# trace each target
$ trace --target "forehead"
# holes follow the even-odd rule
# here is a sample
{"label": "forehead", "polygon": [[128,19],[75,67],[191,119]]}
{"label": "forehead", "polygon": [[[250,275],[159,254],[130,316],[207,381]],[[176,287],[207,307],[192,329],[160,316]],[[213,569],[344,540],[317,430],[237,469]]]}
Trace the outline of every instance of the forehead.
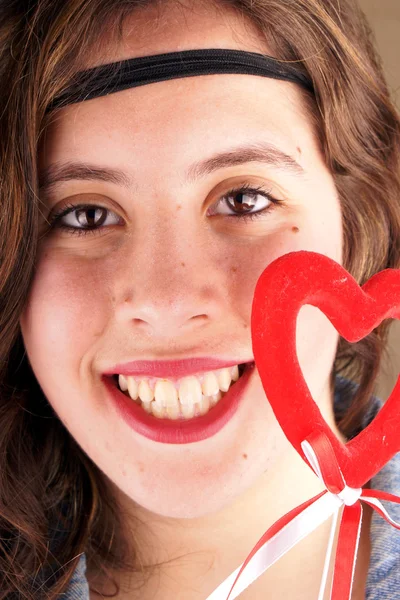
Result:
{"label": "forehead", "polygon": [[[169,151],[172,161],[174,157],[195,159],[201,149],[212,144],[216,151],[247,142],[260,137],[278,145],[289,154],[293,154],[294,146],[309,143],[311,135],[301,89],[294,84],[250,75],[213,74],[172,80],[149,84],[69,106],[56,112],[53,123],[48,127],[40,155],[42,163],[48,153],[52,153],[52,161],[75,155],[97,157],[99,161],[130,159],[134,150],[135,164],[140,160],[137,149],[143,157],[151,155],[165,161],[165,152]],[[101,47],[88,58],[87,67],[141,56],[199,48],[227,48],[272,54],[262,35],[253,24],[245,20],[238,12],[200,2],[195,8],[169,3],[162,9],[153,6],[133,12],[125,19],[120,41],[114,35],[102,40]]]}
{"label": "forehead", "polygon": [[298,105],[297,90],[293,90],[294,84],[248,75],[210,75],[156,83],[127,90],[69,106],[61,110],[45,135],[41,156],[43,161],[71,160],[77,157],[86,160],[119,164],[123,163],[126,169],[154,170],[154,162],[171,172],[175,169],[180,172],[204,153],[221,152],[228,148],[263,141],[274,145],[289,155],[293,155],[297,146],[301,146],[304,151],[313,144],[312,131]]}

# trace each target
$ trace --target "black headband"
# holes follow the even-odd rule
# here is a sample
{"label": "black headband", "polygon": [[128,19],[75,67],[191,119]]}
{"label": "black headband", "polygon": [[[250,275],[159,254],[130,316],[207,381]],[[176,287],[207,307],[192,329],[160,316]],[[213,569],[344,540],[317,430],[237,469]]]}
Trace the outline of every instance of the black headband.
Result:
{"label": "black headband", "polygon": [[71,85],[47,107],[47,112],[56,108],[106,95],[130,88],[170,79],[212,74],[245,74],[263,76],[297,83],[312,93],[314,88],[311,81],[306,75],[287,63],[265,55],[251,52],[228,49],[198,49],[140,57],[103,65],[79,72]]}

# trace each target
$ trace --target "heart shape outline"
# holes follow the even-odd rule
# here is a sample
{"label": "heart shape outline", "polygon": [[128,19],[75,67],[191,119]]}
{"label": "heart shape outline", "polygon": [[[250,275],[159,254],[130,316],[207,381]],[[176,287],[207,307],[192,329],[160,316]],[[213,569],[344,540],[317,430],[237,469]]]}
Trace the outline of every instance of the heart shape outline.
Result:
{"label": "heart shape outline", "polygon": [[296,323],[299,310],[304,304],[311,304],[323,312],[341,336],[353,343],[365,337],[386,318],[400,319],[400,269],[387,269],[374,275],[361,287],[351,275],[339,264],[325,255],[308,251],[297,251],[283,255],[269,264],[258,279],[254,292],[251,317],[251,332],[254,357],[266,396],[279,423],[289,441],[307,464],[307,460],[300,444],[313,433],[320,431],[328,435],[347,485],[354,488],[362,488],[400,449],[400,376],[397,380],[391,394],[373,421],[357,436],[345,444],[338,439],[324,419],[308,388],[299,364],[296,349]]}

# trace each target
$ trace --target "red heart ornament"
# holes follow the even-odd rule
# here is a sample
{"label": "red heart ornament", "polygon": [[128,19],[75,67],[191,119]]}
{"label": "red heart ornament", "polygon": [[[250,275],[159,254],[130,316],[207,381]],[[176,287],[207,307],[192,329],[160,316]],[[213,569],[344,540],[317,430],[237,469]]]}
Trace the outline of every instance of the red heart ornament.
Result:
{"label": "red heart ornament", "polygon": [[251,320],[252,342],[255,361],[267,398],[286,436],[296,450],[308,464],[300,444],[314,432],[323,432],[328,436],[347,485],[353,488],[362,488],[400,449],[400,377],[387,401],[369,426],[345,445],[339,441],[326,422],[311,395],[300,368],[296,351],[296,323],[298,312],[303,305],[309,304],[319,308],[328,318],[341,336],[350,342],[356,342],[366,336],[386,318],[400,319],[400,269],[389,269],[379,272],[361,287],[343,267],[328,257],[314,252],[300,251],[287,254],[277,259],[266,268],[257,282],[253,300]]}

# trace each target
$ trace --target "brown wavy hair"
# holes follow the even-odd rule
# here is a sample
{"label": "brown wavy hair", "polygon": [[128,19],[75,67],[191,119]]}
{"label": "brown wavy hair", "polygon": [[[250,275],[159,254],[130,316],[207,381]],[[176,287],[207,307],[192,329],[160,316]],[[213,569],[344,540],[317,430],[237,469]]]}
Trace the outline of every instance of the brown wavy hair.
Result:
{"label": "brown wavy hair", "polygon": [[[105,476],[77,444],[50,407],[30,367],[18,324],[35,272],[39,209],[37,157],[41,136],[47,125],[46,108],[70,84],[84,57],[99,46],[102,34],[111,32],[120,40],[125,17],[135,10],[157,4],[168,8],[168,1],[143,0],[10,0],[0,3],[0,166],[0,598],[53,599],[66,590],[81,554],[85,551],[89,570],[107,575],[111,569],[127,568],[145,574],[146,569],[141,567],[139,547],[131,565],[127,560],[127,550],[118,513]],[[290,61],[311,78],[316,94],[307,98],[309,113],[327,164],[333,175],[342,204],[344,228],[344,265],[361,284],[381,269],[400,267],[400,121],[390,97],[370,29],[360,9],[352,0],[213,0],[216,7],[236,9],[258,27],[279,60]],[[348,438],[358,430],[370,398],[383,353],[387,330],[387,320],[361,342],[351,345],[341,338],[332,374],[347,373],[360,384],[350,408],[337,425]]]}

